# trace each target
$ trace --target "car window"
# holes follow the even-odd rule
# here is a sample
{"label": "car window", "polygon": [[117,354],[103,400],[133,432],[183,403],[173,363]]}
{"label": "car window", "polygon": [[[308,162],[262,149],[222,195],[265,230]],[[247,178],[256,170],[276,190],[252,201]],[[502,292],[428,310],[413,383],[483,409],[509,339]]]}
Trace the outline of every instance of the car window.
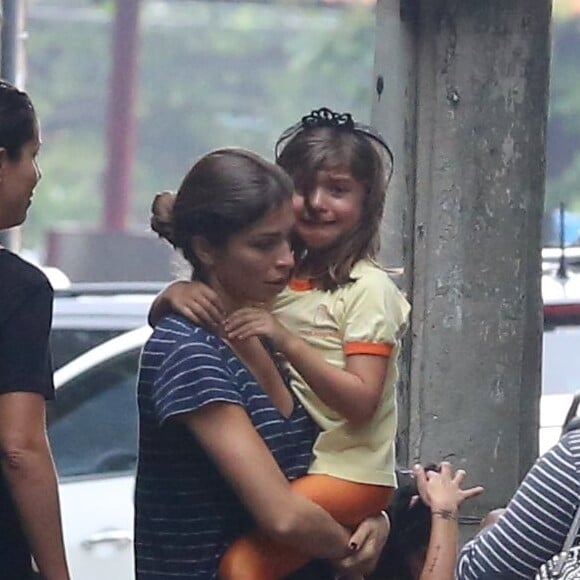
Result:
{"label": "car window", "polygon": [[94,347],[122,333],[124,330],[110,329],[98,329],[88,328],[84,329],[74,328],[53,328],[51,332],[51,344],[53,363],[54,368],[57,369]]}
{"label": "car window", "polygon": [[140,350],[137,349],[106,361],[77,377],[58,389],[56,400],[48,406],[48,432],[57,469],[60,477],[116,473],[134,469],[137,455],[137,423],[136,385]]}

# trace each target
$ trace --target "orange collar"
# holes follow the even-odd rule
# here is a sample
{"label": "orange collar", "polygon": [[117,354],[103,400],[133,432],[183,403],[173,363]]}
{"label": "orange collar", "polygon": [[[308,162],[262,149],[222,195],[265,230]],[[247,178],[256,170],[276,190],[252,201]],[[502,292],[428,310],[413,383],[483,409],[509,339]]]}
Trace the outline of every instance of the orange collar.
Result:
{"label": "orange collar", "polygon": [[290,280],[288,285],[290,289],[294,291],[301,292],[315,289],[316,287],[312,279],[304,278],[294,278],[293,276]]}

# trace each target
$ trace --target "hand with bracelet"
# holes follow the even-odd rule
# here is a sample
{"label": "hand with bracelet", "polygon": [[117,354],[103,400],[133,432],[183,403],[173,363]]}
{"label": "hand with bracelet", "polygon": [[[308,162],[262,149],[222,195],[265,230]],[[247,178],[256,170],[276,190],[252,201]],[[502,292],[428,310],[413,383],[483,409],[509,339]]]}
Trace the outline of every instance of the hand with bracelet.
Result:
{"label": "hand with bracelet", "polygon": [[465,471],[461,469],[454,472],[450,462],[441,462],[439,471],[427,471],[420,465],[415,465],[413,471],[418,491],[422,501],[431,508],[431,532],[426,556],[420,580],[451,580],[454,576],[454,571],[457,555],[458,525],[457,518],[460,505],[467,499],[480,495],[484,491],[483,487],[478,486],[462,490],[461,485],[466,475]]}

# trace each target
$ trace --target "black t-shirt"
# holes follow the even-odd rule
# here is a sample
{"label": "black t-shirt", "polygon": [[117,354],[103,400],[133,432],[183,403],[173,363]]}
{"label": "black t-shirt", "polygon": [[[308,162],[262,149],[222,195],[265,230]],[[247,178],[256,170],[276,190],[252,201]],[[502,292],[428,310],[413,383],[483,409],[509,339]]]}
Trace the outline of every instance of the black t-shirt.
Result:
{"label": "black t-shirt", "polygon": [[[52,367],[49,343],[49,335],[52,317],[53,290],[48,280],[41,271],[9,251],[0,249],[0,396],[13,392],[29,392],[38,393],[49,399],[54,398],[54,387],[52,379]],[[3,475],[0,469],[0,579],[5,580],[21,580],[30,577],[30,551],[24,536]]]}

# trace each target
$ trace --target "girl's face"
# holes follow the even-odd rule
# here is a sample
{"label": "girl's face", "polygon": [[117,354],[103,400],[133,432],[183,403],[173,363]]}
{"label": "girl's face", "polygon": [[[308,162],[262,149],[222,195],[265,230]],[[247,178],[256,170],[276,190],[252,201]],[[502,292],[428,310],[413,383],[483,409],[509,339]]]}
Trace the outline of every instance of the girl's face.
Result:
{"label": "girl's face", "polygon": [[7,229],[22,224],[26,217],[27,210],[31,203],[33,191],[41,177],[41,173],[36,160],[37,155],[40,148],[40,133],[37,125],[35,132],[31,140],[23,145],[19,159],[13,160],[9,158],[5,149],[0,148],[0,229]]}
{"label": "girl's face", "polygon": [[252,304],[269,302],[287,286],[294,263],[290,242],[294,219],[291,202],[289,200],[279,207],[271,210],[262,218],[250,226],[235,234],[231,235],[225,247],[211,249],[211,264],[208,268],[209,283],[225,300],[231,309]]}
{"label": "girl's face", "polygon": [[309,191],[296,191],[293,197],[293,207],[296,220],[295,231],[309,250],[325,250],[335,246],[357,228],[361,219],[365,194],[365,187],[361,183],[354,179],[347,169],[339,167],[319,170]]}

